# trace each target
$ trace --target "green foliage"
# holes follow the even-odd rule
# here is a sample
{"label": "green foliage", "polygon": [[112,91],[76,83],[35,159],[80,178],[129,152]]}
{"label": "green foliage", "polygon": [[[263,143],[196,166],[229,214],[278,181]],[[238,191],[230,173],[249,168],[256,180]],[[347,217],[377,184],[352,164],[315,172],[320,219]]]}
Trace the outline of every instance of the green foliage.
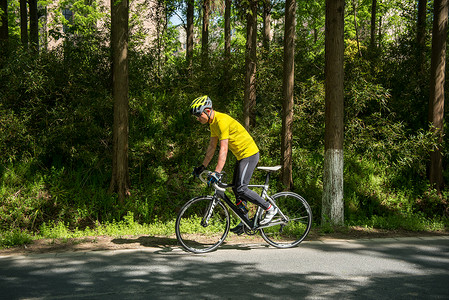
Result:
{"label": "green foliage", "polygon": [[39,234],[35,236],[38,238],[57,239],[65,239],[78,238],[88,236],[108,236],[117,237],[133,235],[162,235],[167,236],[173,234],[174,221],[161,222],[156,221],[151,224],[139,224],[134,218],[133,213],[127,212],[121,220],[94,224],[90,227],[69,229],[71,228],[62,222],[56,222],[51,221],[48,223],[43,223],[40,227]]}
{"label": "green foliage", "polygon": [[12,230],[14,231],[10,231],[0,232],[0,248],[7,248],[9,247],[23,245],[28,244],[32,242],[33,238],[28,232],[24,232],[17,229]]}
{"label": "green foliage", "polygon": [[5,18],[7,18],[6,14],[5,16],[5,12],[1,7],[0,9],[0,26],[2,26],[4,22]]}
{"label": "green foliage", "polygon": [[[53,15],[52,22],[49,26],[51,36],[56,40],[62,37],[68,37],[72,35],[82,36],[84,38],[89,38],[93,35],[98,34],[98,22],[103,20],[106,17],[105,8],[100,5],[99,1],[71,0],[63,0],[58,2],[56,8],[52,10]],[[63,14],[64,9],[69,9],[72,13],[70,17],[66,18]]]}
{"label": "green foliage", "polygon": [[360,226],[360,225],[364,226],[368,228],[375,228],[391,230],[403,229],[411,231],[443,231],[447,229],[449,225],[449,220],[447,217],[441,218],[440,217],[434,218],[428,218],[423,216],[419,214],[395,214],[397,215],[381,216],[374,215],[370,218],[362,219],[356,221],[352,221],[348,222],[349,225]]}

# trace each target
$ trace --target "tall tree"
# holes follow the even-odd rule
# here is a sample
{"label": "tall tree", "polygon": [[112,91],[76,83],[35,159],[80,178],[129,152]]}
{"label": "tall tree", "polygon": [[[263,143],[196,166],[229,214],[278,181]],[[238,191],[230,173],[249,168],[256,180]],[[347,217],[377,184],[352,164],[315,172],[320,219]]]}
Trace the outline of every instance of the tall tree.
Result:
{"label": "tall tree", "polygon": [[232,0],[225,0],[224,26],[224,61],[223,78],[222,85],[223,91],[228,91],[230,87],[230,72],[231,60],[230,62],[231,56],[231,6]]}
{"label": "tall tree", "polygon": [[419,0],[418,7],[417,33],[417,57],[418,73],[422,73],[424,69],[425,49],[426,32],[427,0]]}
{"label": "tall tree", "polygon": [[187,22],[186,43],[186,58],[188,63],[188,67],[190,71],[191,70],[193,61],[193,49],[194,27],[194,0],[187,0]]}
{"label": "tall tree", "polygon": [[377,5],[377,0],[372,0],[371,9],[371,26],[370,31],[371,29],[370,36],[370,45],[372,50],[374,51],[376,48],[376,23]]}
{"label": "tall tree", "polygon": [[0,0],[0,42],[5,42],[5,44],[8,40],[8,7],[7,0]]}
{"label": "tall tree", "polygon": [[21,42],[26,48],[28,45],[28,21],[27,4],[27,0],[20,0],[20,20],[21,38]]}
{"label": "tall tree", "polygon": [[355,1],[356,0],[352,0],[353,10],[354,28],[355,28],[356,40],[358,52],[361,57],[362,55],[361,56],[360,44],[358,31],[357,14],[357,7]]}
{"label": "tall tree", "polygon": [[231,6],[232,0],[225,0],[225,17],[224,22],[225,20],[224,37],[224,47],[225,57],[227,64],[230,57],[231,51],[231,24],[230,20],[231,16]]}
{"label": "tall tree", "polygon": [[284,43],[283,79],[283,106],[282,129],[282,142],[281,146],[282,164],[282,179],[283,183],[289,190],[293,188],[292,163],[292,133],[293,117],[294,95],[294,62],[295,42],[296,12],[296,0],[286,0],[285,9],[285,20]]}
{"label": "tall tree", "polygon": [[166,4],[164,1],[156,1],[153,9],[155,24],[156,33],[157,51],[157,63],[158,77],[161,77],[162,69],[166,59],[164,48],[165,46],[164,35],[166,31],[167,26],[167,22],[166,11],[167,13]]}
{"label": "tall tree", "polygon": [[256,102],[256,67],[257,27],[257,0],[249,0],[249,8],[246,15],[247,23],[247,34],[245,58],[245,76],[244,99],[244,125],[246,129],[248,129],[255,124],[255,115],[254,110]]}
{"label": "tall tree", "polygon": [[202,43],[202,66],[206,66],[208,61],[209,55],[209,28],[210,6],[210,0],[203,0],[203,14],[202,35],[201,39]]}
{"label": "tall tree", "polygon": [[325,43],[325,149],[323,183],[322,214],[322,222],[341,226],[344,222],[343,183],[343,142],[344,128],[343,124],[344,104],[343,100],[344,96],[343,86],[344,70],[343,72],[344,50],[344,12],[345,0],[326,0]]}
{"label": "tall tree", "polygon": [[128,0],[111,0],[111,37],[112,59],[113,93],[114,110],[113,139],[112,176],[110,186],[110,192],[117,191],[119,200],[122,204],[125,198],[129,193],[130,184],[128,162],[128,137],[129,133],[128,114],[128,109],[129,105],[128,94],[129,87],[128,80],[128,34],[129,4]]}
{"label": "tall tree", "polygon": [[270,47],[271,39],[271,8],[272,10],[271,0],[264,0],[263,3],[263,46],[266,52],[268,52]]}
{"label": "tall tree", "polygon": [[[377,27],[377,39],[376,43],[378,46],[379,48],[382,44],[383,36],[382,29],[383,31],[383,18],[381,14],[378,16]],[[379,0],[378,6],[381,7],[384,5],[383,0]],[[376,16],[377,18],[377,14],[376,12]]]}
{"label": "tall tree", "polygon": [[[448,21],[448,0],[434,0],[434,16],[432,36],[431,74],[430,83],[429,118],[429,122],[432,127],[433,132],[437,137],[441,145],[443,134],[444,100],[445,66],[446,56],[447,23]],[[435,147],[430,154],[429,181],[434,188],[440,193],[443,186],[443,177],[442,156],[440,147]]]}
{"label": "tall tree", "polygon": [[30,43],[31,49],[35,52],[37,52],[39,48],[39,42],[38,15],[38,11],[37,0],[28,0],[29,5],[30,27]]}

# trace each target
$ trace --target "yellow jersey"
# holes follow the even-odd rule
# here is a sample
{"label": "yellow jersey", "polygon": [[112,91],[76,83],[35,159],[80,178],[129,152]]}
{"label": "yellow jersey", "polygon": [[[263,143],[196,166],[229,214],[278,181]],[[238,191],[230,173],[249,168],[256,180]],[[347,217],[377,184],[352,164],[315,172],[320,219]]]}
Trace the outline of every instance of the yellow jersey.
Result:
{"label": "yellow jersey", "polygon": [[210,125],[211,137],[218,137],[219,141],[223,140],[228,139],[228,147],[238,160],[240,160],[251,156],[259,152],[259,150],[256,144],[253,139],[245,128],[237,121],[228,115],[226,114],[215,111],[215,115]]}

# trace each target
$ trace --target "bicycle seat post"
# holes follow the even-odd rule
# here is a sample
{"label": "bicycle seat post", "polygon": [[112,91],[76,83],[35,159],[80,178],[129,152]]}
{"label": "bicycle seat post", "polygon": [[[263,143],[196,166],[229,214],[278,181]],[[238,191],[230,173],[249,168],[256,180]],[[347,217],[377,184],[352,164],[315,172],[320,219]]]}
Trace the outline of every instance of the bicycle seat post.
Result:
{"label": "bicycle seat post", "polygon": [[270,173],[273,172],[277,171],[281,169],[281,167],[279,164],[278,166],[270,167],[256,167],[260,170],[266,171],[267,172],[265,184],[265,188],[268,189],[269,183]]}
{"label": "bicycle seat post", "polygon": [[265,187],[268,189],[269,184],[270,174],[272,172],[268,171],[266,176]]}

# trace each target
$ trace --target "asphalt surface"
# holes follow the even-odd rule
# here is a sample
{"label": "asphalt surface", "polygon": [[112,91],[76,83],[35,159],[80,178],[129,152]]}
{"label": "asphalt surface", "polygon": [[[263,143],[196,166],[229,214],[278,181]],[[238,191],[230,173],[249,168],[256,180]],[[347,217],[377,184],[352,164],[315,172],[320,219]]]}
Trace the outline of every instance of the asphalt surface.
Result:
{"label": "asphalt surface", "polygon": [[368,240],[304,242],[294,249],[276,249],[263,244],[223,246],[213,253],[198,255],[189,254],[176,247],[163,249],[151,248],[140,250],[99,251],[44,254],[0,256],[0,299],[289,299],[449,299],[449,235],[443,237],[375,239]]}

